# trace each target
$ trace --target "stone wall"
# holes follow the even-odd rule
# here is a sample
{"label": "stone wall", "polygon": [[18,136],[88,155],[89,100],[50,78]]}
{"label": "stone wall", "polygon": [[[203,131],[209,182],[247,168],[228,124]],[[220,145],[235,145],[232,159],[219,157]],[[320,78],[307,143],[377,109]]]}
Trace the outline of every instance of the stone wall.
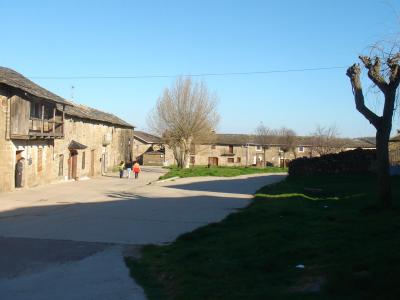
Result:
{"label": "stone wall", "polygon": [[389,157],[391,165],[400,165],[400,141],[395,141],[397,142],[390,142],[389,145]]}
{"label": "stone wall", "polygon": [[[1,176],[0,185],[0,192],[14,190],[15,180],[16,151],[21,151],[21,156],[25,158],[23,177],[23,187],[30,187],[68,179],[70,151],[68,146],[72,140],[87,146],[85,150],[78,150],[77,163],[77,178],[100,175],[103,169],[109,171],[122,160],[126,161],[132,158],[133,129],[122,128],[114,125],[67,116],[65,120],[65,127],[64,138],[58,139],[10,140],[7,131],[9,104],[9,98],[0,90],[0,172]],[[106,146],[102,146],[105,134],[111,137],[110,143]],[[90,171],[93,163],[93,173]]]}
{"label": "stone wall", "polygon": [[15,156],[13,150],[12,144],[7,138],[7,124],[9,124],[8,119],[9,113],[8,98],[0,93],[0,174],[1,178],[0,183],[0,191],[7,191],[11,189],[9,187],[14,185],[14,180],[15,176],[14,169],[13,160]]}

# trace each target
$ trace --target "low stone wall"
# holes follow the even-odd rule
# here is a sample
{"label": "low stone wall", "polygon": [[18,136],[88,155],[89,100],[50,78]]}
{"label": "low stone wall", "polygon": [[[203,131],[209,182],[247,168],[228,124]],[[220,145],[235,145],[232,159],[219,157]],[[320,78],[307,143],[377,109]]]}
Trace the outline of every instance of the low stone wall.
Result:
{"label": "low stone wall", "polygon": [[342,152],[335,154],[330,154],[319,157],[311,158],[300,158],[293,160],[289,163],[289,175],[304,175],[327,174],[354,173],[367,173],[373,171],[376,161],[376,150],[368,150],[356,149],[349,151]]}

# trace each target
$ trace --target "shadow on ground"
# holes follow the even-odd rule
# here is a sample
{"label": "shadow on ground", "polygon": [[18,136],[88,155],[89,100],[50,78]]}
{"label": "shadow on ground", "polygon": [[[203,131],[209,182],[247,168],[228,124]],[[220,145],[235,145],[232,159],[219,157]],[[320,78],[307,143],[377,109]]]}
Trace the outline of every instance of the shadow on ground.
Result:
{"label": "shadow on ground", "polygon": [[214,180],[184,184],[168,185],[167,188],[172,188],[186,190],[198,191],[215,192],[221,193],[244,194],[248,194],[252,195],[258,190],[254,188],[256,186],[261,187],[268,183],[276,183],[280,181],[286,177],[286,175],[267,175],[265,176],[259,176],[246,178],[236,179],[222,180],[218,179]]}

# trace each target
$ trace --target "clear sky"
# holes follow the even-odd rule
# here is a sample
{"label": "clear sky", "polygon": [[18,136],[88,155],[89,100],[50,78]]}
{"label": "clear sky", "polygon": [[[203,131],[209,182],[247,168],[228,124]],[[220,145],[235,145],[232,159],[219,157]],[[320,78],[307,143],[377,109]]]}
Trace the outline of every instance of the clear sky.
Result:
{"label": "clear sky", "polygon": [[[221,1],[215,0],[189,1],[116,1],[40,1],[0,0],[1,28],[0,65],[14,69],[51,91],[67,99],[73,95],[74,101],[115,114],[137,126],[139,130],[146,129],[146,117],[164,88],[171,85],[173,78],[84,79],[80,78],[42,79],[33,77],[126,76],[192,74],[264,71],[328,67],[343,67],[337,69],[318,71],[273,73],[252,75],[208,76],[201,77],[219,97],[218,111],[222,117],[217,131],[228,133],[252,133],[260,121],[272,128],[284,126],[294,129],[299,135],[310,134],[318,124],[325,126],[336,125],[342,136],[356,137],[374,135],[374,128],[356,111],[349,81],[345,74],[346,67],[357,61],[358,54],[368,53],[368,46],[380,40],[389,38],[400,31],[400,0],[361,0]],[[368,92],[368,104],[379,111],[379,101],[374,93]],[[400,128],[400,116],[394,118],[394,128]],[[365,90],[368,91],[369,81],[364,77]]]}

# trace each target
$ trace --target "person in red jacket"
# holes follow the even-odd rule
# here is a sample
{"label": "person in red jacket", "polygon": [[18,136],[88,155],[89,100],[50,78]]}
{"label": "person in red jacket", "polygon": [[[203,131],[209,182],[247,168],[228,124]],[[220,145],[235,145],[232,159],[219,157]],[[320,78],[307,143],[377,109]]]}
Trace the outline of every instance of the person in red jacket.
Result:
{"label": "person in red jacket", "polygon": [[139,163],[136,161],[133,166],[133,170],[135,175],[135,179],[138,179],[138,176],[141,170],[140,167]]}

